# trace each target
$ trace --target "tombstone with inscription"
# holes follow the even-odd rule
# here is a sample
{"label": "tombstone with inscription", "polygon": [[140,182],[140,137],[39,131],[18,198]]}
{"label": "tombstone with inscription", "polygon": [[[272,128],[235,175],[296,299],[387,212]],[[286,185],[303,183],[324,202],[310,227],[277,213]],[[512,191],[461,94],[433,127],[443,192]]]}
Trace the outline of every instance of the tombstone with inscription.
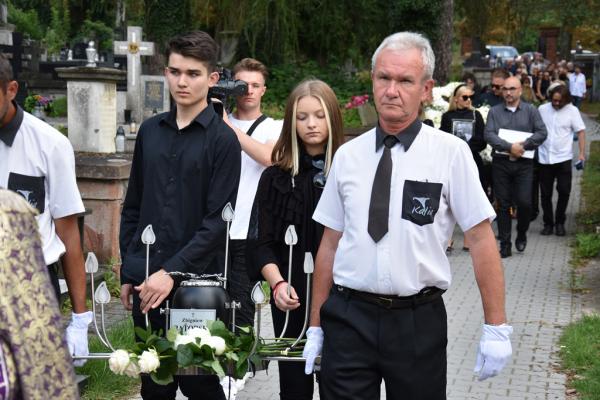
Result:
{"label": "tombstone with inscription", "polygon": [[141,67],[141,56],[149,56],[154,54],[154,42],[142,42],[142,28],[134,26],[127,26],[127,41],[114,41],[114,54],[119,55],[127,55],[127,92],[126,101],[127,109],[131,110],[133,119],[138,122],[143,120],[142,101],[141,76],[142,72]]}
{"label": "tombstone with inscription", "polygon": [[164,76],[142,75],[141,78],[141,84],[142,114],[143,120],[151,116],[155,113],[159,113],[167,111],[170,109],[169,96],[169,90]]}

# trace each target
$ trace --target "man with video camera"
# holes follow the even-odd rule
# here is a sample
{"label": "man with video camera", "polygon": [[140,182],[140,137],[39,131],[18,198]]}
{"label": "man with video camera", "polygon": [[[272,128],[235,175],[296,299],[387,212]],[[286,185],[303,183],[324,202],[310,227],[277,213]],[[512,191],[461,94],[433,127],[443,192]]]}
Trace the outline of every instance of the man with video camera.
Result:
{"label": "man with video camera", "polygon": [[233,79],[247,82],[247,92],[243,95],[236,97],[236,110],[223,119],[234,130],[242,148],[241,159],[241,171],[234,219],[230,231],[231,272],[228,289],[232,299],[241,302],[241,309],[236,314],[236,325],[253,325],[254,319],[254,305],[251,299],[250,294],[253,284],[249,279],[246,270],[246,241],[251,210],[261,174],[266,167],[271,165],[271,155],[274,145],[280,134],[282,126],[282,120],[274,120],[261,113],[261,100],[266,91],[265,83],[268,76],[268,71],[264,64],[252,58],[244,58],[233,67]]}

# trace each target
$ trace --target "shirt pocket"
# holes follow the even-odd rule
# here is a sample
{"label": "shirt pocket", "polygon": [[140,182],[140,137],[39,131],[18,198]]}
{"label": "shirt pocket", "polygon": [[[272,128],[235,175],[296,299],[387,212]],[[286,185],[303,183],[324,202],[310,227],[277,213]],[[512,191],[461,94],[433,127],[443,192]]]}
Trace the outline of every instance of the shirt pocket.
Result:
{"label": "shirt pocket", "polygon": [[28,201],[30,205],[36,208],[41,215],[45,210],[45,176],[31,176],[10,172],[8,180],[8,189],[13,191],[21,195]]}
{"label": "shirt pocket", "polygon": [[403,188],[402,213],[402,218],[412,222],[417,225],[422,226],[433,223],[436,214],[439,208],[441,194],[443,184],[441,183],[405,180]]}

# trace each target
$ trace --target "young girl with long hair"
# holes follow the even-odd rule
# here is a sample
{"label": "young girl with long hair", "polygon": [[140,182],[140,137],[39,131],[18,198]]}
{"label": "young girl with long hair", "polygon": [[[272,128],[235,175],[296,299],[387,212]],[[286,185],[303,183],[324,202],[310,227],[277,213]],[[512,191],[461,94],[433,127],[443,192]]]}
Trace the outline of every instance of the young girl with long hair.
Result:
{"label": "young girl with long hair", "polygon": [[[306,278],[303,268],[305,253],[310,252],[315,258],[324,228],[312,220],[312,215],[320,198],[334,154],[343,141],[343,130],[341,114],[336,96],[330,87],[320,80],[306,80],[299,84],[289,95],[286,106],[282,132],[272,154],[273,165],[264,171],[259,182],[251,216],[248,237],[248,272],[252,280],[266,280],[272,289],[271,308],[275,336],[279,337],[283,332],[286,310],[291,311],[284,337],[297,337],[302,332],[307,304],[306,297]],[[280,384],[280,399],[313,399],[313,376],[304,374],[304,362],[279,362]],[[291,283],[288,278],[288,262],[289,248],[285,241],[285,233],[290,225],[294,225],[299,240],[293,250]]]}

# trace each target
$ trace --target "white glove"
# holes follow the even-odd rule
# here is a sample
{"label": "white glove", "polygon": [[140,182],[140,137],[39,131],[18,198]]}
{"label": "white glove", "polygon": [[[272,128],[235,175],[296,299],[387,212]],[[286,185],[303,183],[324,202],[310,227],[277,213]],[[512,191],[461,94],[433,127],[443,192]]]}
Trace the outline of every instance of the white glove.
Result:
{"label": "white glove", "polygon": [[479,382],[491,377],[496,376],[505,366],[509,360],[512,354],[512,348],[509,336],[513,331],[513,327],[505,324],[497,326],[484,324],[475,366],[474,371],[478,376]]}
{"label": "white glove", "polygon": [[306,331],[307,340],[304,346],[303,356],[306,360],[305,367],[305,374],[310,375],[313,373],[316,356],[320,355],[322,349],[324,336],[323,331],[321,327],[311,327]]}
{"label": "white glove", "polygon": [[[66,330],[66,339],[70,356],[85,356],[89,355],[88,344],[88,325],[93,321],[93,313],[89,311],[79,314],[73,313],[71,321]],[[85,365],[86,360],[76,360],[72,363],[77,367]]]}

